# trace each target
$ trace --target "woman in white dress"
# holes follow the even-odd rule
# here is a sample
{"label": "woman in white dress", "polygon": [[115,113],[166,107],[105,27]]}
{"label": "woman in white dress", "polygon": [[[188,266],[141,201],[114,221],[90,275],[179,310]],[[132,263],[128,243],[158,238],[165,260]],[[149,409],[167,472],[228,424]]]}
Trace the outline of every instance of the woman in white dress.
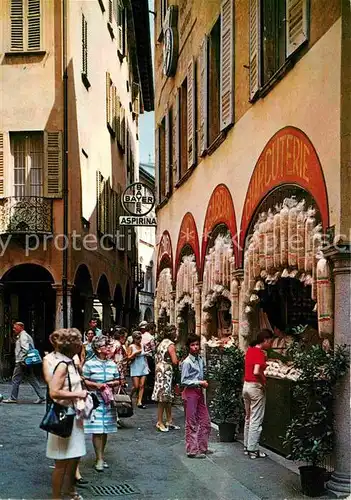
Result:
{"label": "woman in white dress", "polygon": [[[82,340],[81,335],[77,329],[62,329],[55,332],[55,353],[56,363],[53,369],[54,373],[49,384],[49,394],[51,399],[62,405],[74,408],[79,399],[85,399],[87,394],[87,390],[82,390],[80,374],[73,360],[74,356],[80,353],[82,346]],[[50,433],[48,434],[47,447],[47,457],[55,460],[55,467],[52,477],[52,494],[54,499],[61,499],[63,484],[67,485],[68,493],[72,499],[77,500],[81,498],[77,492],[75,486],[75,474],[79,460],[86,452],[83,424],[81,420],[75,419],[71,436],[67,438],[63,438]],[[69,382],[68,377],[69,375],[71,386],[71,391],[69,388]]]}

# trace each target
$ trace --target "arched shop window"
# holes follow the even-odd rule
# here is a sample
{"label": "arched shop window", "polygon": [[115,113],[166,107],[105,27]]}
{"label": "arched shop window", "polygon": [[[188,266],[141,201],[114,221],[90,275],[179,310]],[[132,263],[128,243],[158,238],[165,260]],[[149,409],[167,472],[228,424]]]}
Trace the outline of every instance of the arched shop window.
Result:
{"label": "arched shop window", "polygon": [[232,335],[232,298],[230,293],[231,275],[232,266],[234,266],[234,261],[233,244],[229,230],[225,224],[218,224],[211,233],[207,247],[204,267],[203,280],[202,301],[204,332],[206,338],[216,337],[221,338]]}
{"label": "arched shop window", "polygon": [[317,299],[317,263],[321,259],[322,231],[321,219],[315,202],[309,193],[297,186],[288,185],[279,187],[270,193],[260,204],[250,225],[245,242],[244,265],[244,287],[245,291],[243,307],[247,317],[248,338],[253,339],[261,328],[268,328],[273,330],[277,336],[273,346],[284,355],[288,344],[293,338],[302,339],[309,344],[321,342],[318,330]]}
{"label": "arched shop window", "polygon": [[196,330],[195,313],[195,290],[198,279],[198,274],[195,256],[192,249],[189,245],[185,245],[180,254],[181,263],[180,263],[177,274],[176,287],[176,309],[177,315],[178,337],[180,343],[185,343],[189,334],[194,334]]}

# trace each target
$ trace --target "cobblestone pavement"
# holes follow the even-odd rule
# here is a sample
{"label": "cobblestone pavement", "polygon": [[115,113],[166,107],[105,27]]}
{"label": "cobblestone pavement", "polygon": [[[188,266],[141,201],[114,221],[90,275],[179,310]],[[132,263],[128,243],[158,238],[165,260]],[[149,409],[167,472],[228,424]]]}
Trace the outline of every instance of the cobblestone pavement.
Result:
{"label": "cobblestone pavement", "polygon": [[[102,473],[98,473],[93,469],[94,457],[90,437],[87,437],[87,454],[81,461],[82,475],[91,482],[81,493],[85,499],[164,500],[296,500],[305,498],[299,493],[299,478],[295,473],[270,459],[251,461],[243,453],[240,443],[219,443],[215,430],[211,435],[211,446],[217,453],[204,460],[189,460],[184,453],[184,415],[180,408],[174,408],[175,421],[181,426],[181,430],[162,434],[155,431],[156,407],[152,404],[145,410],[137,409],[133,417],[125,420],[126,427],[110,437],[107,446],[106,459],[111,466]],[[0,499],[44,499],[50,497],[50,479],[53,463],[45,457],[46,435],[38,427],[45,410],[45,405],[32,405],[35,396],[30,386],[22,385],[20,389],[20,403],[15,405],[0,404],[0,415],[2,426],[0,436]],[[8,396],[10,385],[0,385],[0,393]],[[96,487],[106,488],[97,492]]]}

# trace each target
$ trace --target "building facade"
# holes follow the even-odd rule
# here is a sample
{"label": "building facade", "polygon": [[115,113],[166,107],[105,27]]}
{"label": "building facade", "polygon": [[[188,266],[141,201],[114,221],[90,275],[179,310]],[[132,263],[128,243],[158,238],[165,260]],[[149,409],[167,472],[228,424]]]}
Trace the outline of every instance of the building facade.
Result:
{"label": "building facade", "polygon": [[[155,281],[154,277],[155,247],[156,227],[137,227],[138,241],[138,248],[139,268],[141,272],[141,277],[139,289],[139,302],[140,320],[144,320],[150,322],[154,320],[154,297]],[[155,165],[151,163],[140,163],[139,168],[139,181],[147,186],[153,192],[155,192]],[[155,215],[154,209],[147,215],[151,217]]]}
{"label": "building facade", "polygon": [[[348,1],[300,0],[273,1],[269,0],[167,1],[156,1],[155,45],[156,123],[156,170],[158,209],[155,315],[157,320],[177,323],[181,337],[196,331],[204,340],[234,336],[244,350],[259,328],[267,326],[284,335],[301,324],[307,324],[317,337],[330,343],[349,344],[350,292],[350,181],[348,167],[350,156],[350,5]],[[350,453],[347,447],[350,420],[349,386],[346,382],[338,394],[336,460],[331,490],[349,492]]]}
{"label": "building facade", "polygon": [[153,91],[151,53],[147,1],[96,0],[92,1],[16,0],[1,0],[0,135],[0,228],[2,247],[0,266],[0,346],[2,375],[9,373],[12,360],[11,330],[13,320],[23,321],[42,351],[49,348],[48,337],[55,327],[72,325],[84,330],[93,315],[100,318],[103,327],[108,327],[113,320],[128,325],[136,313],[137,291],[133,285],[132,268],[137,262],[136,233],[130,230],[120,231],[117,221],[122,212],[120,197],[126,185],[135,180],[139,162],[138,121],[140,112],[153,109]]}

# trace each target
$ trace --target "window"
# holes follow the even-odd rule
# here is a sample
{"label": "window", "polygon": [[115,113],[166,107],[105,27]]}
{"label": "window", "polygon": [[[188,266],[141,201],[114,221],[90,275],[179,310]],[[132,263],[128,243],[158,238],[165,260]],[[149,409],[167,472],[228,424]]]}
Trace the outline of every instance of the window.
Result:
{"label": "window", "polygon": [[10,46],[12,51],[24,52],[25,51],[41,51],[41,5],[40,0],[10,0],[10,29],[11,41]]}
{"label": "window", "polygon": [[179,169],[180,177],[181,179],[187,170],[187,162],[188,158],[187,149],[187,139],[188,133],[187,128],[188,122],[187,117],[188,113],[187,104],[187,77],[183,83],[180,89],[180,135],[179,139],[180,145],[180,153],[179,158],[180,162]]}
{"label": "window", "polygon": [[121,142],[122,129],[121,120],[121,105],[119,96],[117,95],[117,91],[116,87],[112,81],[109,72],[106,72],[106,119],[107,127],[113,138],[116,138],[119,143]]}
{"label": "window", "polygon": [[122,0],[114,0],[115,15],[117,27],[117,48],[119,56],[123,58],[126,53],[126,10],[122,4]]}
{"label": "window", "polygon": [[220,19],[218,19],[209,36],[209,44],[208,51],[209,55],[208,68],[208,140],[210,146],[215,140],[220,132],[220,122],[219,118],[220,100]]}
{"label": "window", "polygon": [[11,147],[13,159],[13,193],[16,198],[27,196],[39,197],[43,196],[43,179],[44,157],[44,148],[43,135],[40,131],[36,133],[22,134],[17,133],[11,134]]}
{"label": "window", "polygon": [[199,136],[200,156],[204,155],[208,152],[211,145],[220,144],[216,139],[225,136],[220,134],[234,123],[234,80],[233,76],[234,70],[234,0],[223,0],[221,4],[221,14],[215,23],[209,35],[204,38],[201,48],[200,63],[200,113]]}
{"label": "window", "polygon": [[82,79],[83,83],[87,89],[91,86],[90,85],[88,78],[88,35],[87,22],[85,17],[82,13]]}
{"label": "window", "polygon": [[167,197],[171,194],[173,190],[173,113],[171,108],[166,115],[165,120],[165,190]]}
{"label": "window", "polygon": [[250,0],[250,100],[254,99],[264,85],[268,84],[278,71],[283,68],[289,57],[299,49],[308,39],[308,0]]}
{"label": "window", "polygon": [[166,195],[166,140],[165,131],[166,133],[165,126],[165,119],[164,117],[159,128],[159,155],[160,159],[159,166],[160,199],[161,203],[165,199]]}

